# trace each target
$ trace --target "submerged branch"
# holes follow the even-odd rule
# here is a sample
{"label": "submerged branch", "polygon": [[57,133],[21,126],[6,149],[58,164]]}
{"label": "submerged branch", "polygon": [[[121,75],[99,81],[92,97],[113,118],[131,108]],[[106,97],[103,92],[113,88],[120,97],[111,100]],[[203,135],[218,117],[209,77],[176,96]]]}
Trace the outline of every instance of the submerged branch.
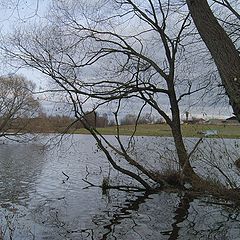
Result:
{"label": "submerged branch", "polygon": [[[108,186],[104,185],[105,186],[100,185],[96,185],[84,179],[81,180],[90,185],[89,187],[94,187],[101,188],[104,190],[111,189],[115,189],[125,191],[132,191],[137,192],[141,191],[145,192],[146,190],[146,189],[135,186],[119,185],[114,186],[112,185],[106,185]],[[88,187],[84,187],[87,188],[88,188]]]}

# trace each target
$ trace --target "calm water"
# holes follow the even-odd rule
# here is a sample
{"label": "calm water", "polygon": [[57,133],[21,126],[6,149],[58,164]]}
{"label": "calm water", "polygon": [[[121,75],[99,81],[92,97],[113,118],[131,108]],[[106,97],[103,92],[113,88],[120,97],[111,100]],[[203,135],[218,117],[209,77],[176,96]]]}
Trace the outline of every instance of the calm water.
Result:
{"label": "calm water", "polygon": [[[43,137],[33,143],[24,144],[8,142],[0,145],[0,223],[3,239],[97,239],[119,239],[130,240],[147,239],[151,240],[160,239],[239,239],[240,233],[240,211],[225,204],[217,204],[209,198],[194,198],[183,193],[170,193],[162,192],[158,194],[135,193],[111,190],[104,195],[99,187],[91,187],[81,179],[89,181],[97,185],[101,184],[102,179],[110,174],[113,182],[120,183],[129,180],[110,169],[103,155],[98,150],[91,136],[83,135],[66,136],[60,142],[60,137],[51,136],[51,140],[47,142],[50,137]],[[164,164],[163,160],[170,156],[172,160],[174,156],[167,155],[171,146],[171,139],[147,138],[136,138],[136,146],[138,157],[150,167],[162,162],[161,167],[167,167],[168,161]],[[197,166],[205,161],[203,150],[208,151],[208,147],[213,145],[216,149],[214,157],[219,160],[223,158],[223,154],[230,155],[233,159],[239,156],[239,140],[228,140],[229,148],[219,147],[214,140],[208,140],[194,156],[202,161],[193,163]],[[223,168],[228,168],[228,174],[238,181],[238,174],[230,160],[224,158]],[[202,174],[219,174],[210,167],[202,169]],[[166,143],[155,146],[147,143],[162,142]],[[151,150],[152,156],[145,156],[146,150]],[[192,146],[196,140],[192,139],[188,146]],[[176,165],[173,160],[170,166]],[[220,161],[212,162],[219,165]]]}

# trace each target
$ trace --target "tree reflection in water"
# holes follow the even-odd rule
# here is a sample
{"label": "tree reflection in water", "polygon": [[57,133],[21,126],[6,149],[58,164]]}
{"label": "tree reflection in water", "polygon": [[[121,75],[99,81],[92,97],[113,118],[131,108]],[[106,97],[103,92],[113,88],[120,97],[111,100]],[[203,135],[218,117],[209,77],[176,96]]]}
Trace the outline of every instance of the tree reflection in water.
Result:
{"label": "tree reflection in water", "polygon": [[[88,178],[95,183],[99,183],[104,175],[102,177],[103,170],[99,171],[98,159],[102,159],[99,151],[93,155],[89,155],[95,145],[91,145],[88,136],[77,137],[75,150],[69,151],[69,145],[74,143],[67,141],[68,145],[62,145],[60,149],[41,152],[41,145],[7,145],[1,146],[0,153],[1,157],[0,166],[0,224],[3,230],[8,226],[15,230],[4,236],[4,240],[8,240],[11,234],[14,240],[29,239],[40,239],[63,240],[68,239],[75,240],[109,240],[113,239],[122,240],[144,240],[207,239],[220,239],[226,240],[239,239],[240,234],[239,223],[240,218],[238,209],[224,202],[205,196],[194,196],[187,192],[161,192],[152,194],[141,192],[122,192],[116,189],[109,190],[107,195],[103,195],[100,188],[85,188],[86,184],[81,180],[86,174],[85,167],[86,165],[93,174]],[[101,161],[101,167],[107,171],[109,164],[103,165]],[[70,176],[68,181],[62,171]],[[80,148],[81,153],[75,151]]]}
{"label": "tree reflection in water", "polygon": [[[28,236],[24,239],[32,239],[33,235],[37,239],[57,239],[110,240],[122,240],[137,240],[141,239],[152,240],[158,239],[162,240],[191,239],[221,239],[226,240],[239,239],[240,232],[239,225],[239,210],[226,203],[215,200],[208,197],[197,197],[187,193],[171,193],[163,192],[151,194],[151,193],[120,193],[116,190],[111,190],[108,196],[103,196],[106,205],[93,212],[87,215],[92,219],[87,219],[81,215],[77,208],[72,211],[77,212],[75,219],[67,217],[64,213],[68,207],[66,199],[61,199],[46,203],[36,210],[32,224],[38,227],[38,231],[34,232],[29,229]],[[15,235],[17,239],[22,239]],[[94,200],[99,201],[99,199]]]}
{"label": "tree reflection in water", "polygon": [[143,195],[137,196],[138,197],[134,200],[128,200],[125,205],[125,206],[120,208],[118,213],[114,213],[112,217],[112,219],[110,219],[110,223],[102,227],[105,229],[107,229],[107,232],[103,234],[101,240],[107,240],[109,235],[112,235],[113,240],[114,239],[118,239],[116,238],[118,237],[113,235],[116,225],[117,225],[121,224],[121,220],[128,218],[132,220],[133,224],[132,229],[134,232],[134,227],[137,226],[137,225],[131,215],[132,211],[138,212],[137,211],[139,210],[140,204],[144,203],[149,196],[150,194],[149,192],[145,192]]}
{"label": "tree reflection in water", "polygon": [[[154,194],[144,193],[143,195],[137,196],[135,200],[127,200],[123,207],[118,207],[112,215],[112,209],[104,211],[105,216],[98,217],[93,221],[98,227],[92,234],[91,239],[99,239],[103,240],[118,239],[148,239],[152,240],[157,239],[166,239],[170,240],[183,239],[222,239],[226,240],[239,239],[240,234],[239,223],[240,218],[239,213],[239,209],[235,208],[230,204],[208,197],[197,197],[187,193],[180,195],[169,193],[164,193]],[[96,219],[108,219],[108,223],[104,223]],[[176,203],[174,208],[174,202]]]}
{"label": "tree reflection in water", "polygon": [[190,204],[194,199],[192,195],[187,194],[181,197],[180,196],[180,201],[175,211],[175,216],[173,217],[174,221],[172,224],[172,231],[170,231],[162,232],[163,235],[169,235],[169,240],[174,240],[178,239],[179,235],[179,232],[181,228],[179,225],[179,224],[183,222],[187,219],[189,212]]}

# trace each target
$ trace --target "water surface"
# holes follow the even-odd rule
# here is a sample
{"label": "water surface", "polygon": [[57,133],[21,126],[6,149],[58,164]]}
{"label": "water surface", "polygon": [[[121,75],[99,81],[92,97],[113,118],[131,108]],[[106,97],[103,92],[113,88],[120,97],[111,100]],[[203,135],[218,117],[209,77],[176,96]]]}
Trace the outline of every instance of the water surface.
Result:
{"label": "water surface", "polygon": [[[70,135],[62,138],[54,136],[42,137],[37,141],[25,144],[10,142],[0,145],[0,226],[5,239],[101,239],[122,239],[126,240],[151,239],[239,239],[240,234],[239,221],[239,210],[222,201],[216,201],[208,197],[194,197],[183,192],[176,193],[162,192],[155,194],[150,194],[142,192],[127,192],[115,190],[111,190],[103,194],[100,188],[89,186],[82,178],[97,185],[101,184],[102,179],[110,174],[113,183],[121,183],[129,180],[110,169],[109,165],[102,153],[98,151],[97,146],[89,135]],[[158,152],[160,147],[156,145],[151,157],[138,152],[141,161],[152,166],[162,159]],[[143,149],[143,142],[146,149],[153,148],[152,141],[157,142],[155,138],[148,137],[144,138],[136,138],[136,149]],[[236,154],[238,141],[229,140],[228,144]],[[232,175],[238,176],[236,170],[232,165]],[[159,143],[172,140],[158,138]],[[169,143],[163,148],[171,148],[171,144]],[[196,142],[193,138],[191,142]],[[193,145],[189,144],[189,149]]]}

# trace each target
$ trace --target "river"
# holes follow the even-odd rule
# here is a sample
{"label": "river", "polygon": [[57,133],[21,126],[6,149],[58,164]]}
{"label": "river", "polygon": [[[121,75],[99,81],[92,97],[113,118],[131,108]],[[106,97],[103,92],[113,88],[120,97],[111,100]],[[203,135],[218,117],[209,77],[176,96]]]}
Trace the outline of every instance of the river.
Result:
{"label": "river", "polygon": [[[102,153],[98,149],[91,136],[85,135],[66,135],[62,138],[58,136],[53,135],[49,136],[41,136],[31,143],[2,142],[0,146],[0,221],[1,239],[65,239],[103,240],[112,239],[136,240],[143,239],[153,240],[158,239],[168,240],[181,239],[239,239],[240,233],[239,223],[240,219],[240,210],[223,201],[213,201],[210,196],[194,197],[182,192],[161,192],[153,194],[149,194],[142,192],[130,192],[115,190],[104,192],[98,187],[92,187],[81,179],[87,180],[95,185],[101,184],[103,178],[110,174],[112,181],[120,183],[129,181],[112,170]],[[136,140],[136,148],[141,161],[146,160],[144,153],[148,156],[146,164],[150,166],[158,164],[156,159],[166,159],[171,148],[171,139],[140,137]],[[211,154],[217,159],[223,159],[223,153],[233,160],[239,156],[239,140],[229,140],[219,145],[219,140],[206,140],[205,144],[195,156],[196,159],[203,155],[203,149],[209,153],[214,145],[216,149]],[[222,167],[228,168],[228,173],[237,183],[239,175],[229,158]],[[220,174],[211,166],[202,170],[202,174]],[[190,149],[197,140],[191,139],[188,145]],[[196,168],[206,160],[202,157],[202,162],[194,162]],[[154,148],[152,142],[159,142]],[[165,150],[163,156],[158,155]],[[143,149],[143,143],[148,151]],[[213,163],[218,165],[223,161]]]}

